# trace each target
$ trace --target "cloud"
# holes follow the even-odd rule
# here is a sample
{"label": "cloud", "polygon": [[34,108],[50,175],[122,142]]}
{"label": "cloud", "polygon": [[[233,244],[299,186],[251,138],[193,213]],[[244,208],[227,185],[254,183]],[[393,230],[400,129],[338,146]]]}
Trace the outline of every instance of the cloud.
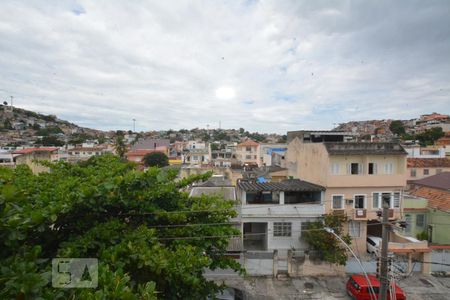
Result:
{"label": "cloud", "polygon": [[[347,1],[337,2],[315,1],[179,1],[175,3],[167,1],[31,1],[21,2],[5,0],[0,5],[0,97],[15,96],[17,106],[57,115],[61,118],[90,127],[102,129],[131,129],[135,117],[137,130],[204,127],[208,124],[215,128],[221,122],[223,128],[244,128],[255,131],[284,133],[288,130],[303,129],[329,129],[336,123],[357,119],[398,118],[408,119],[433,111],[448,113],[450,106],[450,18],[450,4],[446,1],[371,2]],[[217,97],[216,91],[223,87],[234,92],[234,97]]]}

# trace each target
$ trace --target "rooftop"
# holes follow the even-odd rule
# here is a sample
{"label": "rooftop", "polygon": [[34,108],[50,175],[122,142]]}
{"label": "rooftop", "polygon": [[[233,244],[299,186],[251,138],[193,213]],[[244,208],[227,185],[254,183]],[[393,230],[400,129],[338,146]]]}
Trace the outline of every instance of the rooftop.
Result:
{"label": "rooftop", "polygon": [[226,186],[222,187],[212,186],[195,186],[191,191],[190,196],[193,197],[197,197],[203,195],[207,195],[214,196],[214,195],[222,197],[227,200],[236,200],[235,187]]}
{"label": "rooftop", "polygon": [[410,168],[437,168],[441,167],[450,168],[450,159],[448,158],[408,158],[407,161],[407,167]]}
{"label": "rooftop", "polygon": [[450,192],[443,190],[422,186],[410,192],[410,194],[420,197],[426,198],[428,201],[428,207],[430,208],[437,209],[450,212]]}
{"label": "rooftop", "polygon": [[14,151],[13,154],[27,154],[29,153],[41,151],[46,152],[51,152],[56,151],[60,148],[54,147],[35,147],[33,148],[29,148],[17,150]]}
{"label": "rooftop", "polygon": [[298,179],[289,179],[279,182],[273,182],[259,183],[252,181],[238,181],[237,186],[241,189],[245,191],[257,191],[255,192],[264,191],[324,191],[325,187],[318,185],[305,181]]}
{"label": "rooftop", "polygon": [[418,180],[414,180],[412,183],[415,185],[423,186],[432,188],[446,190],[448,193],[450,190],[450,172],[444,172],[431,176]]}
{"label": "rooftop", "polygon": [[237,145],[237,147],[255,146],[259,146],[259,143],[256,142],[250,139],[247,140]]}
{"label": "rooftop", "polygon": [[367,154],[372,155],[407,155],[407,153],[401,145],[397,143],[380,143],[358,142],[326,142],[324,144],[326,148],[328,153],[332,155],[363,155]]}

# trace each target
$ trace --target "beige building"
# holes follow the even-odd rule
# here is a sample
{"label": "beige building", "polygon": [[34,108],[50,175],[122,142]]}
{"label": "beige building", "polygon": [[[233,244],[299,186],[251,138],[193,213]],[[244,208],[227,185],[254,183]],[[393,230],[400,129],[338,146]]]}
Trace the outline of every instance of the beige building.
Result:
{"label": "beige building", "polygon": [[417,180],[444,172],[450,172],[450,158],[444,158],[407,158],[407,170],[408,168],[407,176],[408,174],[407,180]]}
{"label": "beige building", "polygon": [[237,160],[242,164],[240,165],[253,165],[258,166],[260,162],[260,144],[254,141],[249,139],[244,142],[237,145],[236,148],[236,156]]}
{"label": "beige building", "polygon": [[380,219],[377,214],[382,208],[382,196],[388,196],[390,200],[390,212],[389,216],[391,220],[400,218],[401,202],[403,189],[406,184],[406,152],[399,144],[389,143],[323,142],[304,142],[296,138],[289,143],[286,158],[286,164],[289,176],[311,182],[325,187],[324,204],[326,213],[345,214],[349,219],[347,230],[353,239],[352,244],[357,251],[366,251],[366,239],[367,235],[381,236],[381,228]]}
{"label": "beige building", "polygon": [[47,161],[51,162],[59,160],[58,148],[54,147],[42,147],[38,148],[30,148],[13,151],[13,155],[17,156],[14,158],[16,165],[24,164],[28,165],[34,174],[37,174],[43,172],[48,172],[49,168],[39,163],[39,161]]}

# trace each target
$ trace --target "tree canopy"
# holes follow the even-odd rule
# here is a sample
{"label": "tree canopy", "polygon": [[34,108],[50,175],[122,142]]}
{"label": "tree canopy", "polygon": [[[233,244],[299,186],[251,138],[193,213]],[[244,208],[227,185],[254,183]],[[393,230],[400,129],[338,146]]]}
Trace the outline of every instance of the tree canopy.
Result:
{"label": "tree canopy", "polygon": [[153,152],[145,155],[143,159],[144,165],[148,167],[164,167],[169,165],[169,161],[168,156],[161,152]]}
{"label": "tree canopy", "polygon": [[395,120],[393,121],[392,121],[389,127],[389,128],[393,134],[400,136],[404,134],[405,134],[405,128],[402,121],[400,120]]}
{"label": "tree canopy", "polygon": [[342,216],[329,214],[330,215],[325,215],[323,221],[318,221],[309,223],[306,231],[302,234],[305,240],[317,253],[319,258],[325,261],[341,265],[345,265],[347,260],[347,251],[345,246],[332,234],[323,229],[326,227],[332,228],[337,235],[339,235],[349,246],[351,243],[351,237],[347,234],[343,236],[343,225],[346,221],[346,217]]}
{"label": "tree canopy", "polygon": [[[230,225],[229,218],[236,215],[231,202],[218,197],[206,196],[189,198],[181,189],[194,181],[207,179],[205,175],[175,181],[176,171],[151,168],[144,172],[136,171],[134,165],[109,154],[92,158],[86,162],[72,165],[67,163],[48,164],[52,172],[33,175],[28,167],[22,165],[13,170],[0,167],[0,299],[203,299],[216,293],[221,287],[203,277],[203,269],[228,268],[239,270],[239,264],[225,255],[229,237],[239,233]],[[75,257],[98,258],[99,263],[98,289],[57,289],[51,287],[51,257]]]}

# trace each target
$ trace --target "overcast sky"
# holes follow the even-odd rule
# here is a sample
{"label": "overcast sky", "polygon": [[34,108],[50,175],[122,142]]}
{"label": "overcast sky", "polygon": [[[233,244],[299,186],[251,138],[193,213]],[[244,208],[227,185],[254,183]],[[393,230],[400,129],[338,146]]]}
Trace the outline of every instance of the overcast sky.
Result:
{"label": "overcast sky", "polygon": [[450,1],[250,1],[91,1],[17,1],[1,0],[0,5],[0,96],[2,101],[14,95],[14,105],[47,114],[52,114],[80,125],[100,129],[131,129],[136,118],[136,130],[149,130],[209,127],[236,128],[243,127],[252,131],[285,133],[289,129],[331,129],[335,123],[357,120],[392,118],[407,119],[435,111],[443,113],[450,113]]}

